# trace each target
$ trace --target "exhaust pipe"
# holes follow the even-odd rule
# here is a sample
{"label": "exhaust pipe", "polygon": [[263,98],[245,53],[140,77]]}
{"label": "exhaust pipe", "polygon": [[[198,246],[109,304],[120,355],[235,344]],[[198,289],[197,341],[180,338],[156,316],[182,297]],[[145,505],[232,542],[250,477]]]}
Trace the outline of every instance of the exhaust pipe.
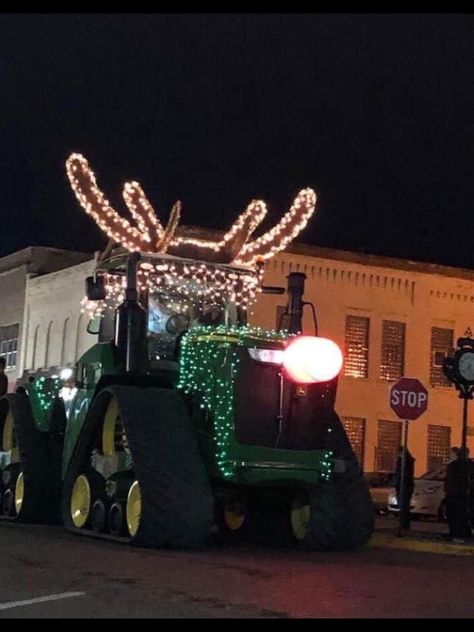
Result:
{"label": "exhaust pipe", "polygon": [[288,329],[290,333],[298,333],[302,331],[303,308],[304,304],[303,297],[305,286],[306,274],[299,272],[292,272],[287,276],[288,284],[287,283],[288,300],[287,313],[289,322]]}
{"label": "exhaust pipe", "polygon": [[146,312],[138,301],[138,294],[136,281],[137,275],[137,268],[140,257],[139,253],[134,252],[127,259],[125,300],[118,308],[116,314],[116,324],[115,343],[121,358],[125,365],[126,373],[138,373],[146,371]]}

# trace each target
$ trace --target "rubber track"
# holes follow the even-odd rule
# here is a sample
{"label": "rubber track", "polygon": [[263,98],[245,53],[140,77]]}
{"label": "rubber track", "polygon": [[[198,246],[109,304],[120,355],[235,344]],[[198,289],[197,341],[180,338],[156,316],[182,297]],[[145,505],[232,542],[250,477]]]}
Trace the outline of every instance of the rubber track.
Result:
{"label": "rubber track", "polygon": [[[154,547],[199,548],[207,543],[213,520],[213,500],[203,460],[197,442],[194,429],[181,394],[173,389],[131,386],[112,386],[101,391],[93,403],[86,419],[64,483],[62,509],[64,525],[76,533],[87,534],[117,542],[131,543],[140,546]],[[94,431],[102,421],[111,396],[116,398],[131,452],[135,470],[135,475],[139,482],[142,496],[142,514],[138,532],[134,538],[119,538],[105,534],[98,534],[89,529],[77,529],[72,523],[69,510],[70,494],[76,477],[87,470]]]}
{"label": "rubber track", "polygon": [[342,515],[338,526],[337,537],[337,549],[356,549],[366,544],[372,535],[374,528],[375,512],[368,484],[339,417],[334,412],[330,425],[331,431],[328,444],[336,459],[342,459],[345,463],[345,472],[333,473],[333,482],[337,489]]}
{"label": "rubber track", "polygon": [[[25,492],[23,505],[19,515],[10,517],[1,515],[0,519],[10,521],[49,524],[58,522],[58,516],[55,509],[60,480],[59,473],[52,463],[49,433],[40,431],[36,428],[28,396],[21,393],[3,395],[2,400],[7,400],[12,413],[17,443],[19,450],[20,464],[24,477]],[[3,432],[3,422],[0,428]]]}
{"label": "rubber track", "polygon": [[307,533],[303,546],[313,550],[352,550],[362,547],[371,537],[374,527],[374,509],[367,482],[364,477],[360,466],[339,417],[334,411],[327,420],[329,432],[326,447],[332,450],[334,458],[345,463],[344,472],[334,472],[330,481],[322,481],[311,490],[309,497],[311,512]]}

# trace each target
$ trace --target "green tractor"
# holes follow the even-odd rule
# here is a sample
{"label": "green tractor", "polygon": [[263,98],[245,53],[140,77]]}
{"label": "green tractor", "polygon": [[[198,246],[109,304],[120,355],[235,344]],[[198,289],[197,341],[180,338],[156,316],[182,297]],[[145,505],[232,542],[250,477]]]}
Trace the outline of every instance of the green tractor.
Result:
{"label": "green tractor", "polygon": [[[87,281],[87,296],[101,316],[90,323],[98,325],[99,341],[78,360],[72,380],[44,377],[24,381],[15,393],[0,398],[0,451],[2,518],[22,522],[62,523],[71,531],[149,547],[202,547],[211,540],[295,543],[314,550],[341,550],[362,547],[373,533],[374,511],[367,484],[334,407],[337,381],[343,358],[336,344],[318,336],[301,336],[305,275],[293,272],[288,278],[287,330],[267,331],[247,325],[245,307],[258,291],[282,293],[284,288],[261,287],[261,266],[228,263],[143,251],[109,255]],[[83,182],[80,194],[90,200],[96,180],[89,180],[89,190]],[[189,248],[196,248],[196,240],[189,239]],[[234,236],[225,242],[232,247]]]}

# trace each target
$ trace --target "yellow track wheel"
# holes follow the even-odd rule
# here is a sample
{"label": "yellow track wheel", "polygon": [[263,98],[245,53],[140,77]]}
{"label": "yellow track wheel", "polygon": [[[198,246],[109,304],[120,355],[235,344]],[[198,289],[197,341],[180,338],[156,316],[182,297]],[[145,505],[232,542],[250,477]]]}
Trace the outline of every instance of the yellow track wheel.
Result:
{"label": "yellow track wheel", "polygon": [[12,461],[18,461],[18,448],[15,435],[13,414],[10,409],[7,414],[5,419],[3,431],[2,442],[3,451],[7,452],[12,451],[11,458]]}
{"label": "yellow track wheel", "polygon": [[115,455],[117,451],[121,451],[127,448],[127,443],[122,423],[120,418],[120,414],[117,401],[112,397],[105,413],[102,434],[102,452],[104,456],[111,457]]}
{"label": "yellow track wheel", "polygon": [[128,529],[131,536],[135,536],[139,527],[142,509],[142,501],[140,487],[138,481],[135,481],[130,488],[127,499],[126,512],[126,520]]}
{"label": "yellow track wheel", "polygon": [[227,527],[230,531],[235,531],[239,530],[242,526],[245,520],[245,511],[242,503],[236,499],[226,501],[224,509],[224,520]]}
{"label": "yellow track wheel", "polygon": [[307,529],[310,518],[310,506],[307,500],[297,499],[293,502],[291,513],[291,524],[293,533],[296,539],[300,541],[304,540],[307,532]]}
{"label": "yellow track wheel", "polygon": [[87,476],[83,475],[79,475],[74,484],[71,496],[70,510],[72,519],[74,526],[80,528],[85,525],[89,516],[91,508],[91,488]]}
{"label": "yellow track wheel", "polygon": [[15,505],[16,513],[19,514],[23,505],[25,488],[24,483],[24,477],[23,472],[20,472],[17,478],[15,486],[15,501],[14,499]]}

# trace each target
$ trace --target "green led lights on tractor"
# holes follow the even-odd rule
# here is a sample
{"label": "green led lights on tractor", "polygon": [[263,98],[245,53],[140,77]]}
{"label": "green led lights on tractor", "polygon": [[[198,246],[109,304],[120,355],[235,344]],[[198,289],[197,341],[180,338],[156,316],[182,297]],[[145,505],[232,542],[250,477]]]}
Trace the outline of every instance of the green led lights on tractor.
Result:
{"label": "green led lights on tractor", "polygon": [[342,356],[336,344],[318,336],[301,336],[305,274],[291,273],[288,278],[287,330],[267,331],[247,325],[246,308],[259,292],[283,293],[285,289],[262,286],[262,260],[286,246],[305,223],[315,205],[309,189],[302,192],[290,211],[276,227],[252,243],[247,240],[264,214],[264,204],[254,200],[221,242],[208,242],[178,231],[179,207],[175,206],[169,224],[163,229],[138,183],[128,183],[123,195],[139,228],[118,217],[99,189],[85,159],[75,154],[68,161],[68,174],[79,202],[116,243],[133,252],[109,249],[93,276],[87,279],[87,297],[96,317],[89,326],[97,327],[98,342],[78,360],[74,376],[67,381],[49,377],[26,380],[15,392],[0,399],[0,452],[2,512],[4,519],[34,522],[61,522],[72,531],[152,547],[201,547],[214,538],[229,541],[252,539],[263,542],[296,543],[315,550],[355,549],[366,544],[373,530],[373,506],[363,474],[333,406]]}

